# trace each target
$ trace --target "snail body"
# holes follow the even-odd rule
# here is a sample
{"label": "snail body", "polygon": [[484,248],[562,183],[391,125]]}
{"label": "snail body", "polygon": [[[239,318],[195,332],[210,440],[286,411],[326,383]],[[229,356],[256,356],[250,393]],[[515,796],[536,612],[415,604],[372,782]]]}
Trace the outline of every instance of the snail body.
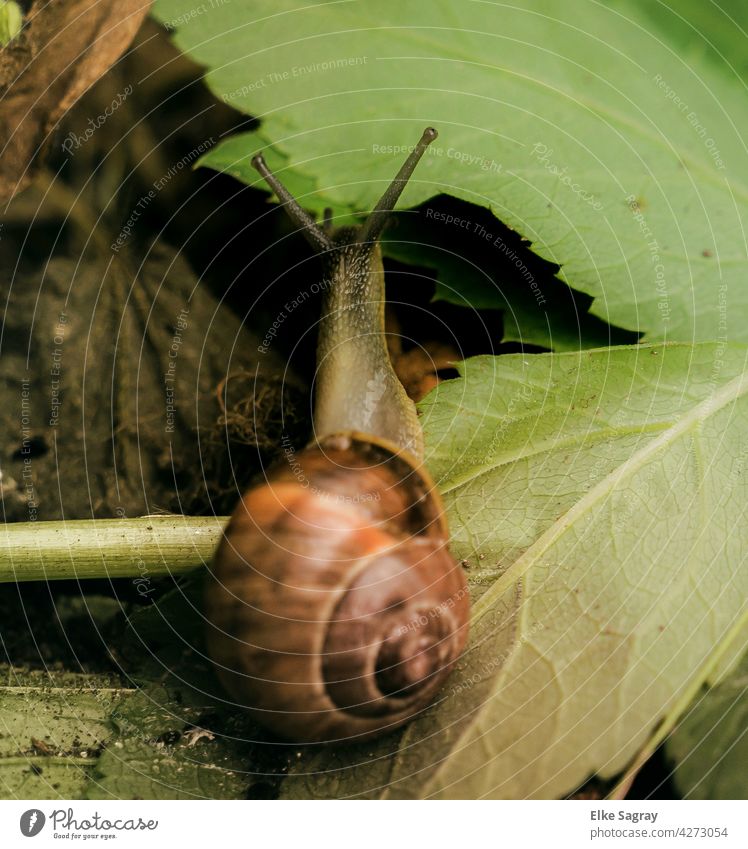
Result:
{"label": "snail body", "polygon": [[310,241],[323,254],[327,284],[319,335],[314,423],[316,442],[274,467],[263,482],[245,494],[231,518],[215,556],[206,593],[208,647],[219,677],[230,695],[267,727],[292,742],[361,740],[397,727],[430,703],[462,651],[467,635],[469,600],[464,572],[448,552],[448,532],[439,495],[423,465],[423,438],[415,407],[407,396],[390,363],[384,333],[384,278],[378,238],[403,187],[436,131],[428,129],[362,228],[331,229],[328,215],[321,229],[299,206],[258,157],[253,161]]}

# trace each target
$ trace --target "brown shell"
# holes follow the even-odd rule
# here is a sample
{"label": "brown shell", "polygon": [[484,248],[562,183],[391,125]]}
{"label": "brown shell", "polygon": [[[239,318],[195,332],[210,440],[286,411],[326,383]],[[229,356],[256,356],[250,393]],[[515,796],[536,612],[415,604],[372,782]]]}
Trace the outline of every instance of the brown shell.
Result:
{"label": "brown shell", "polygon": [[232,697],[278,734],[295,742],[359,739],[392,729],[408,720],[431,701],[463,649],[467,635],[469,600],[464,572],[448,552],[446,530],[438,494],[424,471],[390,445],[353,434],[332,437],[293,456],[269,475],[266,483],[247,492],[233,516],[218,549],[207,589],[208,645],[222,681]]}

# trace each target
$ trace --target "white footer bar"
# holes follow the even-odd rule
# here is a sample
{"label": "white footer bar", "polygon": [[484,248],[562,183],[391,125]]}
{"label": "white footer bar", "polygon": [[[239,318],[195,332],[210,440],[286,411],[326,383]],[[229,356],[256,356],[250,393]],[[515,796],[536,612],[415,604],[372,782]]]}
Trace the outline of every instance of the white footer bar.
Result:
{"label": "white footer bar", "polygon": [[586,801],[383,802],[349,801],[324,802],[194,801],[0,801],[0,846],[96,845],[215,849],[238,846],[248,849],[415,849],[504,849],[578,849],[582,847],[659,847],[748,847],[748,803],[739,801],[590,802]]}

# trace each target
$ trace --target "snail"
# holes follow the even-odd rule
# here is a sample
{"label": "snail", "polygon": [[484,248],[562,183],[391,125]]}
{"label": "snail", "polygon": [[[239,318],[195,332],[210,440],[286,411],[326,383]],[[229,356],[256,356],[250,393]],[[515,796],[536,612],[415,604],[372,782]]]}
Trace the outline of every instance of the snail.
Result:
{"label": "snail", "polygon": [[437,131],[428,128],[362,227],[333,228],[328,210],[321,228],[298,204],[257,155],[252,162],[323,260],[326,284],[318,342],[314,420],[315,442],[297,453],[287,447],[285,460],[269,471],[263,483],[245,493],[229,522],[215,554],[206,591],[209,651],[226,691],[264,726],[294,743],[364,740],[402,725],[431,702],[465,646],[470,601],[464,571],[448,552],[448,532],[440,497],[423,463],[423,436],[414,403],[408,398],[389,361],[384,330],[384,273],[378,240],[403,188]]}

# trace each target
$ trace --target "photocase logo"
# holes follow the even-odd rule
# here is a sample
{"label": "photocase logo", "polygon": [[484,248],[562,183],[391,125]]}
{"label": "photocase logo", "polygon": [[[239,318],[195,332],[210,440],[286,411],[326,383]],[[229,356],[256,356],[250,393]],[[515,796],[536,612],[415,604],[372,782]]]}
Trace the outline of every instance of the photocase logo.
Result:
{"label": "photocase logo", "polygon": [[43,828],[45,823],[45,815],[40,809],[30,809],[22,814],[20,820],[20,829],[23,835],[29,837],[33,837],[39,834]]}

